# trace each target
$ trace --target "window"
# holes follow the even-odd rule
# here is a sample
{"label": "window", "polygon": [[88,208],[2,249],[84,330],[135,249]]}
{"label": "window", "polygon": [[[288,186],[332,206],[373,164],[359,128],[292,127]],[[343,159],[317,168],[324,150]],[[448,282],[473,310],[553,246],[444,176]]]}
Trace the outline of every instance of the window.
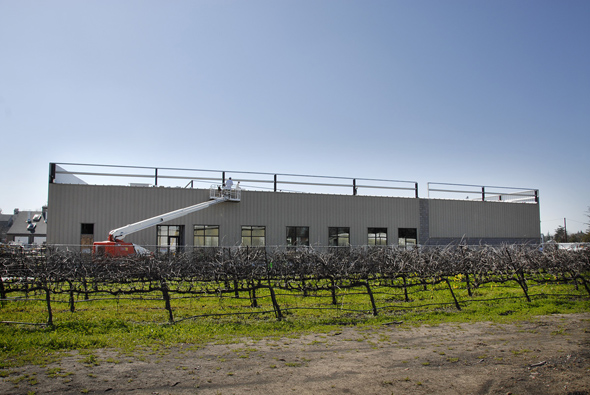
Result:
{"label": "window", "polygon": [[90,223],[82,223],[81,226],[81,234],[84,235],[93,235],[94,233],[94,224]]}
{"label": "window", "polygon": [[242,246],[265,246],[265,226],[242,226],[241,232]]}
{"label": "window", "polygon": [[286,235],[287,246],[309,246],[309,227],[287,227],[287,237]]}
{"label": "window", "polygon": [[387,245],[387,228],[368,228],[368,245],[370,246]]}
{"label": "window", "polygon": [[399,247],[410,248],[417,245],[417,228],[398,228],[398,243]]}
{"label": "window", "polygon": [[80,247],[82,253],[92,253],[92,248],[94,241],[94,223],[82,223],[81,226]]}
{"label": "window", "polygon": [[195,247],[219,247],[219,225],[195,225],[193,233],[193,243]]}
{"label": "window", "polygon": [[174,253],[180,249],[184,243],[183,237],[184,231],[184,226],[166,225],[158,225],[157,228],[157,244],[158,252],[162,253],[166,253],[170,252]]}
{"label": "window", "polygon": [[350,246],[350,227],[329,227],[329,246]]}

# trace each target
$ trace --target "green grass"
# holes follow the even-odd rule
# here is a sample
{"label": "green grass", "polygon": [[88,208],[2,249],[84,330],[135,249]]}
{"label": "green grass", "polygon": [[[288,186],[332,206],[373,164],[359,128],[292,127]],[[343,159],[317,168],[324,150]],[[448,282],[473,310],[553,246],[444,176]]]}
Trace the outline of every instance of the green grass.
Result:
{"label": "green grass", "polygon": [[[238,299],[233,295],[181,298],[176,297],[171,302],[175,320],[206,314],[223,314],[219,316],[193,318],[170,325],[163,300],[147,300],[160,296],[156,293],[145,294],[143,299],[111,299],[88,301],[77,299],[74,312],[70,312],[67,294],[58,295],[52,303],[54,326],[0,325],[0,373],[5,369],[26,364],[46,365],[59,359],[63,353],[73,350],[92,350],[100,348],[115,348],[124,353],[133,353],[137,350],[161,351],[168,346],[182,343],[196,345],[211,342],[231,343],[246,338],[296,336],[308,332],[325,333],[336,330],[344,325],[371,326],[403,322],[403,325],[437,324],[448,322],[473,322],[477,321],[510,322],[530,319],[537,315],[576,313],[590,311],[590,302],[584,289],[575,290],[573,286],[564,284],[538,285],[531,281],[529,291],[532,301],[528,302],[519,286],[514,283],[485,285],[473,290],[473,297],[469,297],[463,281],[459,277],[451,282],[455,296],[459,300],[461,309],[457,309],[446,283],[425,287],[415,285],[409,289],[409,302],[405,301],[403,290],[373,285],[372,290],[380,315],[373,316],[370,300],[363,287],[338,291],[337,306],[332,305],[330,293],[326,291],[313,293],[306,297],[289,291],[276,290],[278,303],[285,317],[280,321],[274,316],[272,303],[267,290],[257,290],[259,307],[252,308],[247,293],[241,293]],[[47,308],[45,302],[41,301],[9,301],[0,308],[1,320],[21,322],[44,323],[47,319]],[[82,362],[90,365],[100,363],[90,351],[81,356]],[[575,296],[542,296],[541,294],[566,294]],[[245,315],[223,315],[237,312],[250,313]],[[39,295],[28,295],[32,299],[42,299]],[[254,314],[259,312],[271,312],[266,314]]]}

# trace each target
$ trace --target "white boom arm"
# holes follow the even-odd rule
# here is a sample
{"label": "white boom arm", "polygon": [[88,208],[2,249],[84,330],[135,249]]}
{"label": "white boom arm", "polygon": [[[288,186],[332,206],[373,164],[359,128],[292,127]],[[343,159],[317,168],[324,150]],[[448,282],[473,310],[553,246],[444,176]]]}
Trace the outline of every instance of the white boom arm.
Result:
{"label": "white boom arm", "polygon": [[195,205],[180,209],[154,217],[124,226],[110,231],[109,234],[109,240],[114,241],[124,238],[127,235],[142,230],[170,220],[181,217],[190,213],[205,209],[219,203],[230,200],[229,196],[222,196],[209,201],[200,203]]}

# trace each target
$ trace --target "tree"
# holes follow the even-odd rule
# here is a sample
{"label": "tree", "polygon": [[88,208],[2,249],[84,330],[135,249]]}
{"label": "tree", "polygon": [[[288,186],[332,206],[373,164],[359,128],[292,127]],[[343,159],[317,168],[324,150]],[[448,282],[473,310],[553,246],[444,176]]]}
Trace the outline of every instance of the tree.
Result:
{"label": "tree", "polygon": [[559,225],[555,231],[555,234],[553,239],[557,242],[560,243],[566,242],[566,232],[564,227]]}
{"label": "tree", "polygon": [[586,235],[586,233],[580,231],[576,233],[568,233],[567,238],[568,242],[573,243],[575,243],[582,242],[584,238]]}

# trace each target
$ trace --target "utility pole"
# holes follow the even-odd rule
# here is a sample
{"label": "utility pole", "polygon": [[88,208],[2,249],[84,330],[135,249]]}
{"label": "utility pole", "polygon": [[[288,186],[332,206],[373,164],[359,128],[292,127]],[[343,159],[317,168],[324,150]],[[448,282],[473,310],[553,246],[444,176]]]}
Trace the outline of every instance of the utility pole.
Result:
{"label": "utility pole", "polygon": [[568,241],[567,238],[567,233],[566,218],[564,218],[564,227],[565,243],[569,242]]}

